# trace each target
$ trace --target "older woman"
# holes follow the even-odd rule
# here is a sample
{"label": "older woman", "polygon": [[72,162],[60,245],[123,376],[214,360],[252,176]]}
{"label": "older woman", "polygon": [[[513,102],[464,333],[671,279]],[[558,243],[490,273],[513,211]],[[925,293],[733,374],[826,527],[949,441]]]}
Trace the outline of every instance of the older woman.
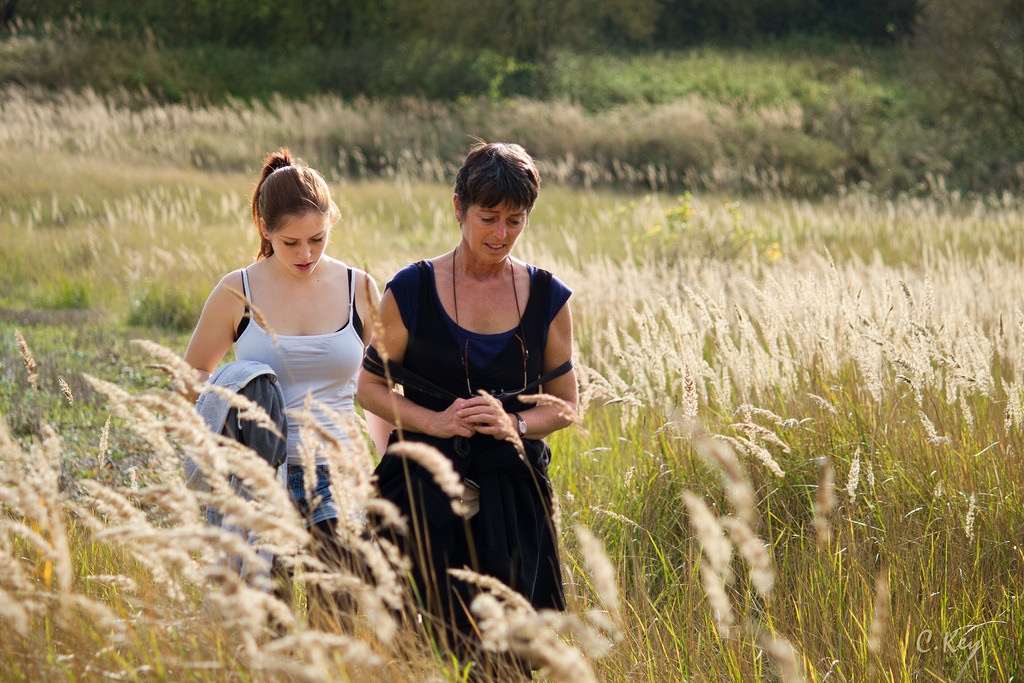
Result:
{"label": "older woman", "polygon": [[[498,578],[522,594],[537,608],[564,608],[564,601],[547,474],[550,451],[542,439],[569,424],[563,408],[519,400],[521,395],[544,391],[576,407],[577,387],[572,365],[572,324],[569,304],[570,290],[550,273],[513,257],[514,246],[525,230],[538,195],[540,179],[533,160],[520,145],[495,143],[474,146],[457,175],[454,190],[454,217],[460,228],[460,240],[453,250],[405,267],[388,283],[380,305],[380,322],[360,374],[357,397],[363,406],[398,426],[389,441],[408,440],[431,444],[449,458],[467,486],[475,513],[467,520],[454,514],[445,495],[424,469],[393,454],[385,454],[377,470],[379,490],[408,516],[411,530],[404,546],[414,561],[414,579],[422,607],[454,641],[457,651],[465,647],[473,626],[467,610],[473,590],[448,574],[447,569],[467,567]],[[507,437],[510,424],[520,435],[527,455],[525,463]],[[404,386],[402,395],[392,390],[391,378]],[[498,399],[499,405],[478,393],[482,390]]]}

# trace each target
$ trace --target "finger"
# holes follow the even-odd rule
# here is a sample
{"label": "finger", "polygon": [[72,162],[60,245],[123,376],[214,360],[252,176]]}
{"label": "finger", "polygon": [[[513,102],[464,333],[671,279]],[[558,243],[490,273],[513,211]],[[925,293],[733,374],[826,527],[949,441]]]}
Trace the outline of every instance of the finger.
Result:
{"label": "finger", "polygon": [[480,406],[466,407],[456,411],[456,416],[461,419],[485,417],[492,420],[499,419],[499,414],[490,406]]}

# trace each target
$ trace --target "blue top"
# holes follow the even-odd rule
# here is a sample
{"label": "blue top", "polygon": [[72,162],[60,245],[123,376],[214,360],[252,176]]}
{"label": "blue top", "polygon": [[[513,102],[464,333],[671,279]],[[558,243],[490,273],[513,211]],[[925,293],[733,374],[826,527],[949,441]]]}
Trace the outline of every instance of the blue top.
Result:
{"label": "blue top", "polygon": [[[517,332],[518,327],[497,334],[480,334],[461,327],[451,318],[438,301],[438,306],[444,314],[444,318],[453,340],[468,340],[468,354],[470,362],[474,365],[480,367],[484,366],[507,346],[512,335]],[[387,284],[385,290],[390,289],[397,305],[403,322],[407,330],[416,330],[420,281],[419,271],[415,263],[403,267]],[[551,293],[548,303],[544,339],[546,344],[547,328],[571,296],[571,291],[563,282],[552,276]],[[533,280],[537,270],[536,266],[527,264],[532,289]],[[433,274],[433,266],[430,260],[426,262]]]}

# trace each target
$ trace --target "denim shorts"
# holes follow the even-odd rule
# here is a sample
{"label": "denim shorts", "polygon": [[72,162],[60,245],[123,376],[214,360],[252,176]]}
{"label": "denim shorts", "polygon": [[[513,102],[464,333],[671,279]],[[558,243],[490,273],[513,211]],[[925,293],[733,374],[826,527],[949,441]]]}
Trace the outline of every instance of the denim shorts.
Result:
{"label": "denim shorts", "polygon": [[300,514],[308,526],[330,519],[336,518],[338,514],[331,494],[329,473],[326,465],[316,465],[316,484],[308,497],[304,482],[304,468],[299,465],[287,465],[287,487],[290,495]]}

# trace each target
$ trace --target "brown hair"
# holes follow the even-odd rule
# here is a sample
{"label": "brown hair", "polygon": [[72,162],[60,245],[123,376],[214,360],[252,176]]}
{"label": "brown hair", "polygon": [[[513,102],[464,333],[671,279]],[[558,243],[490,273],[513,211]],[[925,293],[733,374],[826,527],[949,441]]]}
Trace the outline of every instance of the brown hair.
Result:
{"label": "brown hair", "polygon": [[340,218],[340,211],[332,199],[326,181],[317,171],[302,164],[300,160],[293,159],[287,148],[282,148],[266,157],[252,200],[252,217],[260,236],[260,248],[256,258],[261,260],[274,254],[271,242],[264,237],[260,227],[261,218],[268,233],[273,233],[284,218],[318,211],[331,225]]}
{"label": "brown hair", "polygon": [[506,203],[529,212],[533,209],[539,193],[540,177],[533,159],[522,146],[512,143],[489,143],[479,142],[472,147],[456,177],[454,191],[458,199],[460,211],[474,205],[490,208]]}

